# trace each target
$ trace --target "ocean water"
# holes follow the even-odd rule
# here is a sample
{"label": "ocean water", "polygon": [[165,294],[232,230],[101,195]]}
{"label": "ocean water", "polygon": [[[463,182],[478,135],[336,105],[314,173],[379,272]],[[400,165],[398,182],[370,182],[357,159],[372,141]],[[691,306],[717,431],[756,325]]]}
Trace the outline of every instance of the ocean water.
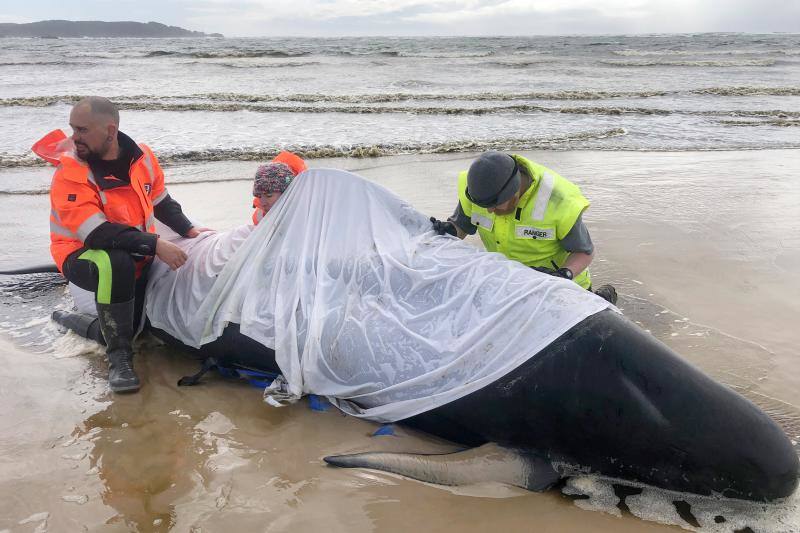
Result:
{"label": "ocean water", "polygon": [[152,146],[164,162],[227,160],[261,160],[282,149],[291,149],[309,157],[376,156],[410,153],[442,153],[499,149],[540,149],[653,150],[664,151],[800,148],[800,34],[684,34],[680,35],[477,38],[398,38],[128,39],[0,39],[0,170],[39,164],[28,149],[39,136],[56,127],[67,128],[69,105],[82,96],[93,94],[111,97],[123,110],[121,129]]}

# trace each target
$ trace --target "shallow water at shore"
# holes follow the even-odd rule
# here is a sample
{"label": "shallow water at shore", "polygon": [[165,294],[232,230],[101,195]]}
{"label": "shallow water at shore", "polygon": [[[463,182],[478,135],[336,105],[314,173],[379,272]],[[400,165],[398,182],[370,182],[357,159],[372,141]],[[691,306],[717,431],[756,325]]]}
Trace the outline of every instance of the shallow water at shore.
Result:
{"label": "shallow water at shore", "polygon": [[[0,335],[10,340],[0,340],[0,398],[4,411],[0,435],[0,531],[33,531],[45,524],[48,531],[181,531],[222,529],[284,531],[323,527],[332,531],[423,530],[452,531],[519,530],[564,531],[670,531],[658,521],[694,528],[670,503],[679,496],[689,502],[702,531],[731,531],[748,525],[756,531],[794,531],[800,528],[797,497],[780,506],[744,505],[652,491],[627,499],[622,511],[609,481],[580,478],[562,489],[537,495],[497,484],[453,489],[436,487],[380,473],[327,468],[320,460],[325,455],[369,450],[454,451],[453,445],[396,426],[396,436],[370,436],[379,426],[342,416],[333,409],[313,412],[305,402],[278,410],[261,403],[257,389],[211,376],[198,388],[176,388],[176,379],[197,369],[192,360],[145,338],[136,361],[146,384],[138,395],[112,397],[106,389],[103,360],[96,346],[71,336],[61,337],[45,320],[52,308],[68,304],[55,276],[43,275],[0,280]],[[732,386],[771,414],[793,440],[800,440],[800,368],[796,355],[799,338],[794,325],[800,313],[800,290],[790,281],[799,259],[800,154],[796,151],[685,153],[533,152],[525,154],[577,182],[593,203],[586,217],[599,254],[592,268],[596,283],[613,282],[621,293],[620,305],[626,315],[720,381]],[[404,156],[376,159],[314,160],[311,165],[350,169],[388,187],[426,214],[445,216],[454,209],[456,172],[469,164],[470,154],[453,156]],[[167,167],[169,189],[192,217],[221,230],[249,220],[249,180],[255,162],[220,162]],[[47,195],[0,195],[0,225],[3,243],[15,243],[0,263],[3,267],[47,261]],[[43,180],[49,169],[0,172],[0,182],[20,183],[26,175]],[[573,500],[564,493],[590,495],[588,500]]]}

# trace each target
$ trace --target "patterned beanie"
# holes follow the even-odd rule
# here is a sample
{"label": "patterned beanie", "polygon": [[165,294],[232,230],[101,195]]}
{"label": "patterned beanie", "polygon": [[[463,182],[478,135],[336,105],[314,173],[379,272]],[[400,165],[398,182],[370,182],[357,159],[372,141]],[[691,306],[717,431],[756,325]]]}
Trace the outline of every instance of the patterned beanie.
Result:
{"label": "patterned beanie", "polygon": [[283,163],[272,162],[266,164],[260,165],[256,171],[253,188],[253,196],[258,197],[264,194],[268,194],[277,192],[282,193],[286,190],[294,177],[294,174],[289,166]]}

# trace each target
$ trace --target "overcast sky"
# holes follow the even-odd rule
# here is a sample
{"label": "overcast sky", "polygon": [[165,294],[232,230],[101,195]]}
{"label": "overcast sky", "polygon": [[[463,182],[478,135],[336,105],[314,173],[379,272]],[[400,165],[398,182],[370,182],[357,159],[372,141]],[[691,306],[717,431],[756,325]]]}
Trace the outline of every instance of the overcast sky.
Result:
{"label": "overcast sky", "polygon": [[800,0],[134,0],[91,0],[66,2],[62,0],[0,0],[0,22],[30,22],[47,19],[156,21],[193,30],[222,33],[228,36],[283,36],[402,35],[487,35],[598,34],[688,32],[800,32]]}

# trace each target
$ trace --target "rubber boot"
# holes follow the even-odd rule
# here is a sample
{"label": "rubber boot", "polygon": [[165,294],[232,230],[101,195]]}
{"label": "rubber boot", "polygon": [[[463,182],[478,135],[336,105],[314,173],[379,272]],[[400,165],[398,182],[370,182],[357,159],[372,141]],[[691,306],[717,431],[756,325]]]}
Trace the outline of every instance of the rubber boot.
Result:
{"label": "rubber boot", "polygon": [[126,302],[111,304],[103,304],[97,303],[97,308],[101,331],[106,341],[107,353],[109,365],[109,384],[112,392],[134,392],[139,390],[140,382],[133,368],[133,356],[132,343],[134,335],[133,321],[134,317],[134,299]]}
{"label": "rubber boot", "polygon": [[63,331],[70,330],[82,337],[96,342],[102,345],[106,345],[100,328],[98,316],[59,310],[57,310],[52,313],[51,317],[60,327]]}
{"label": "rubber boot", "polygon": [[612,285],[608,284],[599,287],[593,292],[612,304],[616,305],[618,297],[616,290]]}

